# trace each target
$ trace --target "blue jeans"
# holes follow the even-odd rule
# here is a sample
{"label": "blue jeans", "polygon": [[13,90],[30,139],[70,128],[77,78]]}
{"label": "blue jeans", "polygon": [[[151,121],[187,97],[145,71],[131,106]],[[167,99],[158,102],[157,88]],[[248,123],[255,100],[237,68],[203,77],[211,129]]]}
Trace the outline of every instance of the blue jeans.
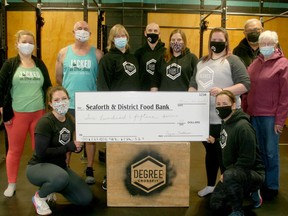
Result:
{"label": "blue jeans", "polygon": [[275,133],[274,130],[275,121],[275,117],[271,116],[256,116],[258,117],[251,116],[251,122],[253,126],[256,131],[257,140],[260,150],[261,155],[265,166],[266,173],[265,186],[270,189],[277,190],[279,189],[279,179],[280,171],[279,166],[280,168],[279,157],[279,141],[280,135]]}

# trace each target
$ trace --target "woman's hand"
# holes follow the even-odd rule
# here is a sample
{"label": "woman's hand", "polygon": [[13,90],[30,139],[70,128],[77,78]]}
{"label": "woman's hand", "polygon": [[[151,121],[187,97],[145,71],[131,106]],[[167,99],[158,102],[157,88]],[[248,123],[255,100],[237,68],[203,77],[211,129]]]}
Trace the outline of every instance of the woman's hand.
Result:
{"label": "woman's hand", "polygon": [[275,133],[277,134],[281,134],[283,130],[283,126],[279,125],[275,125],[274,128]]}
{"label": "woman's hand", "polygon": [[222,91],[223,89],[219,87],[213,87],[212,89],[211,87],[210,94],[210,95],[216,97],[216,95]]}
{"label": "woman's hand", "polygon": [[81,152],[84,144],[83,142],[75,141],[74,142],[74,143],[76,147],[75,153],[77,153]]}
{"label": "woman's hand", "polygon": [[213,144],[215,143],[215,138],[213,136],[209,136],[209,138],[207,138],[207,142]]}
{"label": "woman's hand", "polygon": [[[12,124],[12,120],[9,120],[3,123],[6,125],[11,125]],[[1,118],[3,118],[3,111],[3,107],[0,107],[0,116],[2,116]],[[1,121],[0,120],[0,122],[1,122]]]}

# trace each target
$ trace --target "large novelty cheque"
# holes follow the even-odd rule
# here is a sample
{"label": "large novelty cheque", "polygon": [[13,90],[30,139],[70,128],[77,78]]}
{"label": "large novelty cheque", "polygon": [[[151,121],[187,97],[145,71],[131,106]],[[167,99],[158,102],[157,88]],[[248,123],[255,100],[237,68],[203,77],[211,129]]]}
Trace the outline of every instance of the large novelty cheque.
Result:
{"label": "large novelty cheque", "polygon": [[77,92],[75,96],[76,104],[76,140],[84,142],[131,142],[154,141],[205,141],[209,135],[209,100],[210,96],[208,92]]}

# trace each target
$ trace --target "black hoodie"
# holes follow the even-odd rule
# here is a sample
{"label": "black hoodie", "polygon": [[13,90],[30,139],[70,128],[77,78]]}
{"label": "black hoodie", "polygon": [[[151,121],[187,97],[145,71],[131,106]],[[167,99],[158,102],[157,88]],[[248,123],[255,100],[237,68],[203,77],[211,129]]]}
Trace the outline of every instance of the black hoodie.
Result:
{"label": "black hoodie", "polygon": [[241,41],[238,45],[238,46],[234,48],[233,53],[233,54],[238,56],[242,60],[246,67],[247,68],[252,62],[260,53],[259,48],[257,50],[253,50],[249,44],[246,38],[245,38],[241,40]]}
{"label": "black hoodie", "polygon": [[166,49],[164,43],[159,40],[154,49],[152,50],[147,41],[146,42],[142,47],[137,50],[136,49],[135,55],[138,60],[139,64],[140,80],[141,91],[150,91],[152,79],[156,69],[157,65],[161,60],[163,57],[164,53]]}
{"label": "black hoodie", "polygon": [[220,144],[222,151],[222,159],[224,168],[227,169],[234,167],[239,167],[244,169],[253,170],[262,175],[264,175],[265,171],[263,163],[259,152],[259,148],[257,144],[256,135],[255,131],[251,124],[250,124],[248,115],[244,113],[241,109],[235,111],[232,115],[227,121],[222,123],[222,126],[220,134]]}
{"label": "black hoodie", "polygon": [[124,54],[119,49],[115,48],[111,48],[108,53],[106,53],[100,61],[99,66],[99,71],[97,79],[97,90],[100,91],[138,91],[140,86],[139,85],[139,71],[138,62],[136,58],[133,54],[130,54],[128,49]]}
{"label": "black hoodie", "polygon": [[176,57],[173,56],[167,63],[163,58],[156,71],[156,76],[154,76],[152,85],[159,88],[159,91],[188,91],[190,80],[196,70],[198,59],[187,47],[182,54]]}

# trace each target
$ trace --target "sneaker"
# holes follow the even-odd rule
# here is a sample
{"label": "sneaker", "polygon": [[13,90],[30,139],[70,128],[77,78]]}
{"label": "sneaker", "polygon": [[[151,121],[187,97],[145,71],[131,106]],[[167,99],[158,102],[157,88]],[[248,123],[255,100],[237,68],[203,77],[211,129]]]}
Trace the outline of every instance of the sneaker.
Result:
{"label": "sneaker", "polygon": [[7,197],[12,197],[14,195],[16,188],[16,183],[9,183],[7,188],[4,192],[4,196]]}
{"label": "sneaker", "polygon": [[53,193],[49,194],[46,198],[48,203],[49,202],[56,202],[57,198],[55,193]]}
{"label": "sneaker", "polygon": [[90,185],[91,184],[95,184],[95,180],[93,172],[93,168],[91,167],[87,167],[86,170],[86,177],[85,182]]}
{"label": "sneaker", "polygon": [[102,182],[102,189],[106,191],[107,189],[107,180],[105,175],[104,178]]}
{"label": "sneaker", "polygon": [[239,211],[232,211],[232,213],[227,216],[244,216],[244,214],[242,210],[241,211],[237,210]]}
{"label": "sneaker", "polygon": [[206,186],[206,187],[198,192],[198,195],[201,197],[203,197],[207,195],[212,193],[213,192],[215,187],[213,186]]}
{"label": "sneaker", "polygon": [[259,188],[258,190],[252,193],[251,196],[251,197],[253,201],[253,207],[255,208],[259,208],[262,204],[263,201],[260,193],[260,192]]}
{"label": "sneaker", "polygon": [[46,198],[41,198],[38,196],[38,192],[37,191],[33,197],[32,196],[32,201],[35,207],[37,214],[42,215],[48,215],[52,214],[52,212],[49,207],[49,206],[46,202]]}

